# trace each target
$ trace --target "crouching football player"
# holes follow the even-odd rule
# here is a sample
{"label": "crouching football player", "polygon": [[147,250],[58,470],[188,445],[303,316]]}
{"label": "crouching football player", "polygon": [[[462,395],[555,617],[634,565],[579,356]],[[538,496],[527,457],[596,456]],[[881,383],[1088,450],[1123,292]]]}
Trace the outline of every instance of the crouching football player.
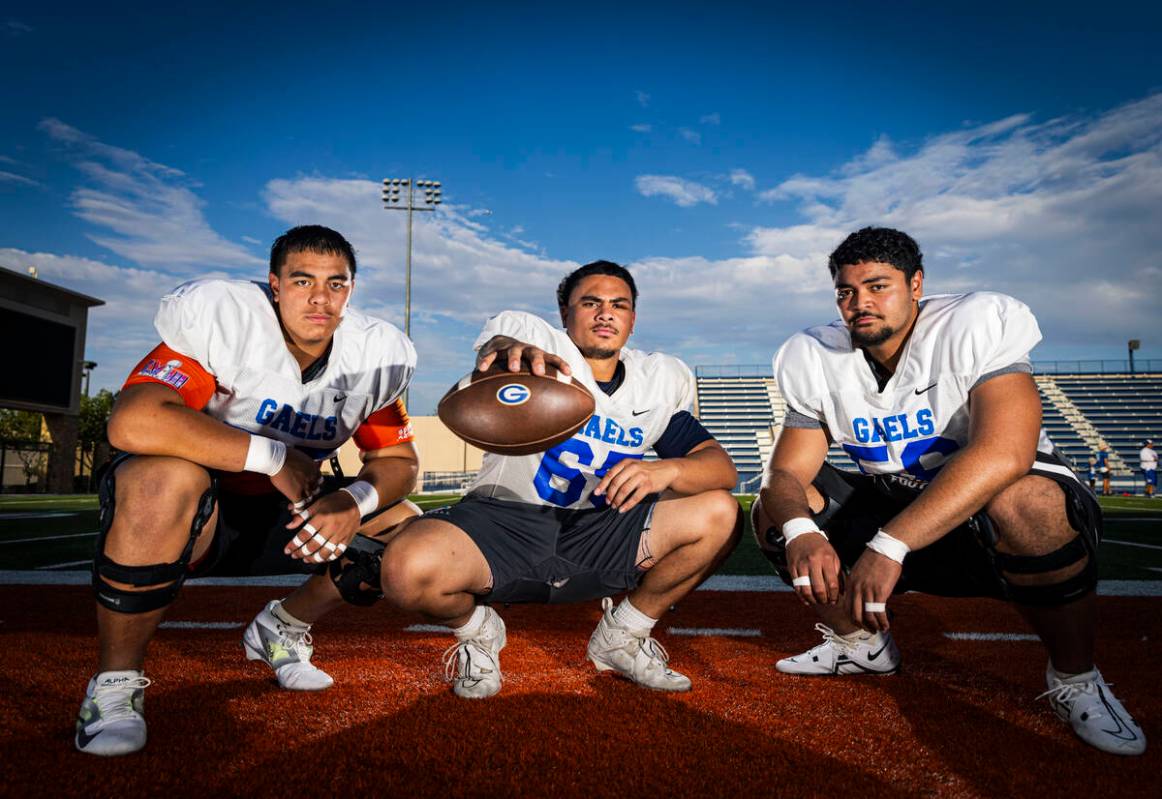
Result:
{"label": "crouching football player", "polygon": [[[506,311],[490,320],[477,340],[477,368],[486,369],[496,360],[516,372],[522,360],[543,373],[545,364],[556,366],[586,386],[596,398],[596,412],[574,436],[546,452],[522,456],[486,454],[480,474],[461,503],[427,513],[389,543],[383,559],[383,583],[389,601],[452,627],[457,642],[447,651],[446,672],[456,695],[466,698],[488,698],[502,689],[500,653],[506,644],[506,625],[490,603],[580,601],[602,597],[604,613],[589,641],[587,655],[599,671],[611,671],[648,688],[664,691],[689,691],[691,680],[668,667],[668,655],[651,634],[661,616],[707,577],[736,544],[741,530],[739,506],[729,492],[738,478],[728,454],[688,411],[695,394],[694,376],[678,358],[625,347],[634,328],[637,291],[629,271],[612,262],[598,261],[575,270],[561,282],[557,296],[563,331],[528,313]],[[650,463],[642,459],[649,447],[662,459]],[[609,594],[630,592],[615,608]]]}
{"label": "crouching football player", "polygon": [[[801,675],[890,674],[901,660],[889,630],[888,603],[895,592],[911,590],[946,596],[987,596],[1013,601],[1049,650],[1045,697],[1084,741],[1109,753],[1132,755],[1145,751],[1145,737],[1094,666],[1096,558],[1103,520],[1096,500],[1041,434],[1041,407],[1028,356],[1042,336],[1028,307],[1010,297],[989,292],[922,297],[923,271],[920,249],[910,237],[896,230],[868,228],[850,235],[829,258],[841,321],[809,329],[790,338],[774,357],[774,372],[789,409],[754,514],[758,541],[781,575],[817,613],[824,642],[805,653],[777,662],[778,671]],[[824,463],[830,440],[839,443],[864,474],[844,473]]]}
{"label": "crouching football player", "polygon": [[[414,487],[418,462],[401,396],[415,369],[415,353],[410,341],[394,326],[347,308],[357,270],[352,246],[337,232],[316,225],[288,230],[272,247],[268,283],[208,279],[187,283],[163,298],[155,322],[162,341],[134,370],[119,397],[109,423],[109,440],[124,453],[107,470],[101,485],[101,521],[93,572],[100,644],[98,673],[90,680],[76,725],[76,748],[97,755],[125,755],[146,745],[142,690],[151,683],[142,673],[147,645],[187,576],[315,573],[287,599],[269,603],[246,629],[243,642],[247,657],[267,663],[287,690],[318,690],[331,686],[331,677],[311,663],[310,624],[345,601],[364,606],[379,598],[379,562],[385,538],[419,510],[402,498]],[[353,436],[365,462],[356,480],[320,475],[319,464]]]}

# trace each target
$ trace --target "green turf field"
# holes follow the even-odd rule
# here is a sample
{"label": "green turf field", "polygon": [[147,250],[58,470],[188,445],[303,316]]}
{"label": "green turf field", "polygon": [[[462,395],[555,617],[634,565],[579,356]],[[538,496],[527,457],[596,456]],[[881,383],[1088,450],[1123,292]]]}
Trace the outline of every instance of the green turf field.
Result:
{"label": "green turf field", "polygon": [[[0,496],[0,569],[11,570],[43,569],[85,570],[92,556],[97,526],[97,499],[93,495],[22,496]],[[1101,579],[1162,580],[1162,501],[1135,497],[1110,497],[1100,499],[1106,515],[1105,536],[1101,552]],[[747,512],[746,532],[740,545],[719,571],[724,574],[747,575],[772,573],[770,566],[758,550],[750,531],[749,510],[754,496],[742,496],[739,501]],[[411,498],[422,508],[437,507],[457,499],[455,494],[416,495]]]}

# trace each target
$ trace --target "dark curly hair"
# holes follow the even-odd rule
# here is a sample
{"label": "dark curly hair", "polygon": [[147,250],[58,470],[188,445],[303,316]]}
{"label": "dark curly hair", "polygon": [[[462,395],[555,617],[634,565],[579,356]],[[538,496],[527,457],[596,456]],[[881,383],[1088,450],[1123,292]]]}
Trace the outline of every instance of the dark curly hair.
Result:
{"label": "dark curly hair", "polygon": [[319,225],[305,225],[291,228],[275,240],[271,248],[270,257],[270,272],[277,274],[289,254],[301,252],[340,256],[347,260],[352,276],[356,274],[356,258],[352,245],[339,233],[329,228]]}
{"label": "dark curly hair", "polygon": [[637,303],[638,293],[634,280],[626,268],[614,262],[599,260],[590,263],[578,268],[565,277],[560,283],[557,290],[557,297],[559,309],[563,310],[568,306],[569,298],[579,282],[586,277],[597,274],[614,276],[626,282],[630,290],[632,302],[635,309]]}
{"label": "dark curly hair", "polygon": [[922,254],[916,241],[904,232],[890,228],[866,227],[849,235],[830,255],[828,265],[833,280],[842,267],[873,262],[887,263],[903,272],[909,282],[915,273],[924,271]]}

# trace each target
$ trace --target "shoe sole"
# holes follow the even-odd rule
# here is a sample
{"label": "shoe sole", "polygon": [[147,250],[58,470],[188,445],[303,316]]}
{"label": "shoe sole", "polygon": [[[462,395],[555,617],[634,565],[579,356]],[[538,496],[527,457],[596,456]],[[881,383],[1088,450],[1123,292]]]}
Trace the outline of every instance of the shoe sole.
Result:
{"label": "shoe sole", "polygon": [[687,692],[692,689],[692,685],[681,687],[675,687],[671,688],[663,687],[658,687],[635,681],[615,667],[596,660],[591,654],[587,656],[598,672],[612,672],[618,677],[636,685],[655,691],[667,693],[678,693]]}

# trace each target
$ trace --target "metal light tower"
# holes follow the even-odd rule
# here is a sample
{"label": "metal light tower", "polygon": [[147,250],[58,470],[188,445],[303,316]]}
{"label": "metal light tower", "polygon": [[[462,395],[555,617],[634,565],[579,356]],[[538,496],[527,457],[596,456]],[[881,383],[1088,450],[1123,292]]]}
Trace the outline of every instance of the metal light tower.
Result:
{"label": "metal light tower", "polygon": [[[407,178],[391,178],[383,180],[382,199],[386,210],[407,210],[407,233],[405,287],[405,318],[404,333],[410,337],[411,275],[412,237],[412,215],[414,211],[433,211],[441,202],[441,182],[431,180],[414,180]],[[417,188],[423,191],[422,202],[417,206],[415,192]],[[401,194],[405,190],[404,201],[401,205]]]}

